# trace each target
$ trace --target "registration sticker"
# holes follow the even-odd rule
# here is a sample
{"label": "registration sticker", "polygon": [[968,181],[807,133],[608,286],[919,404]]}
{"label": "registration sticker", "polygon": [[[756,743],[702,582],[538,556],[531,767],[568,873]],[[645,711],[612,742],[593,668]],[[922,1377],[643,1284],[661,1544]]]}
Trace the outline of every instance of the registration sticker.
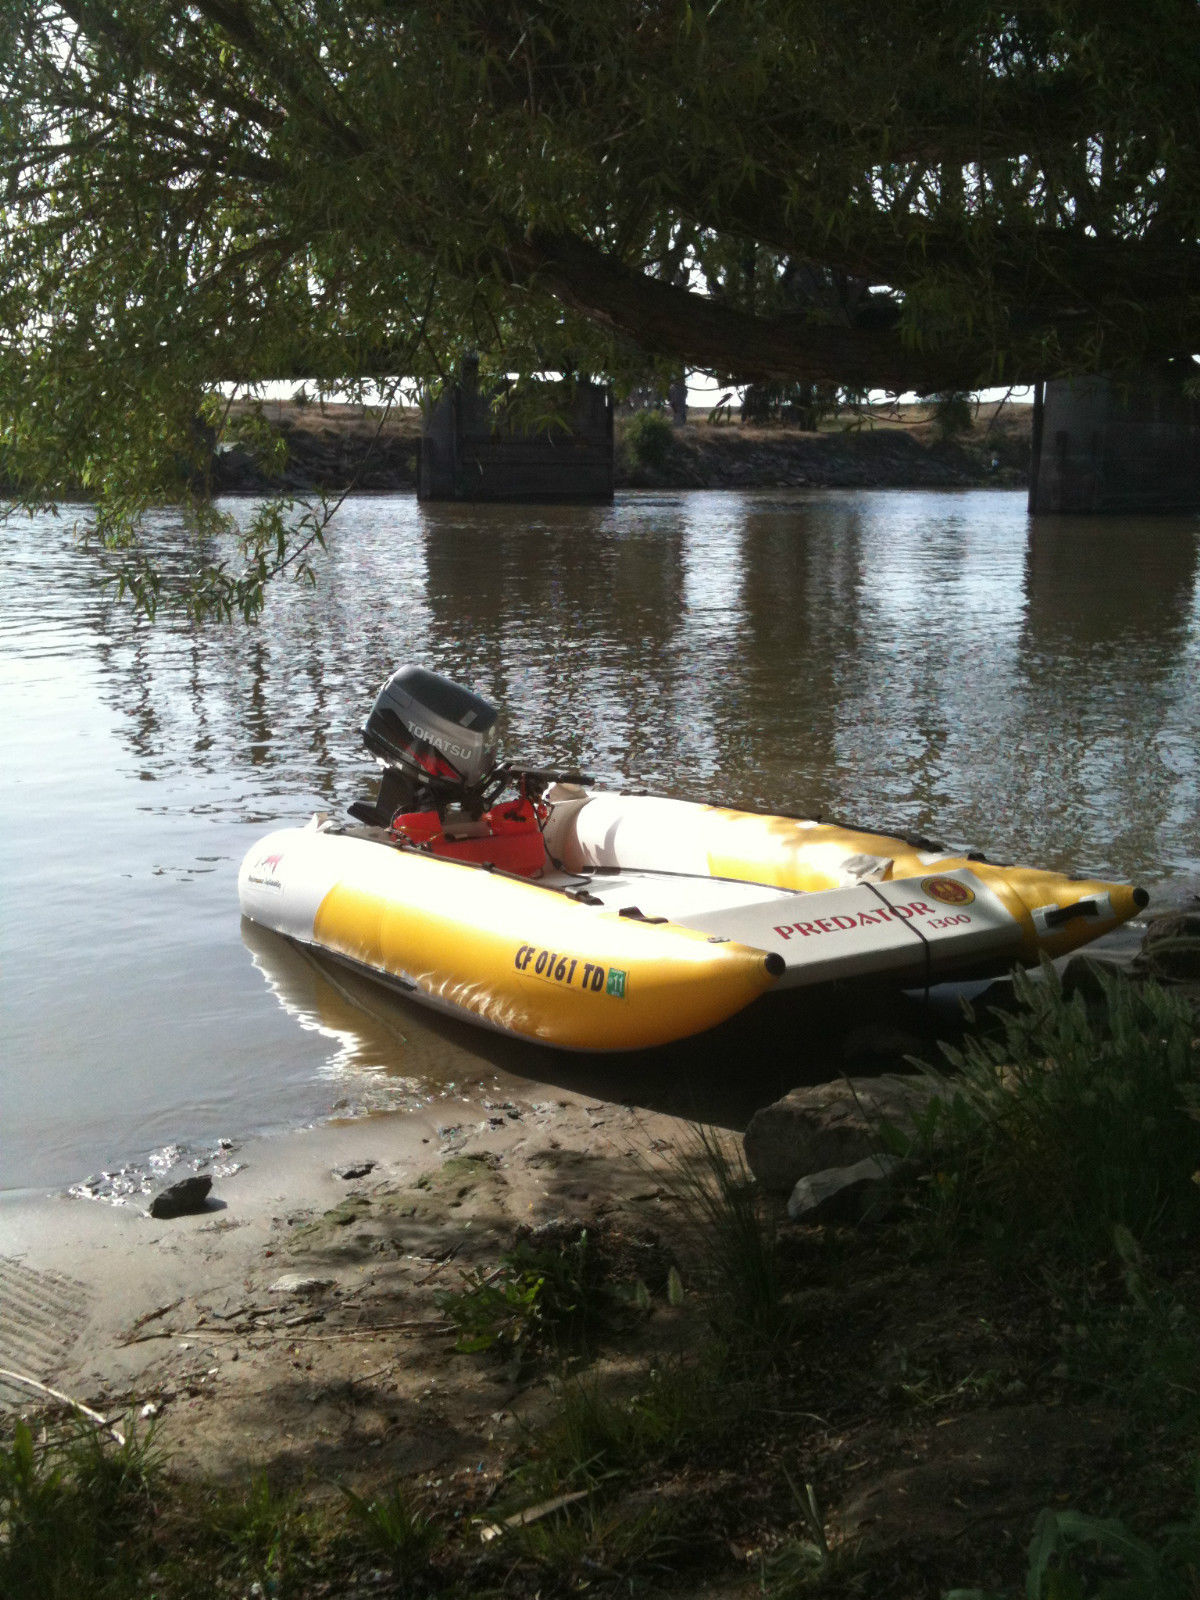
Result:
{"label": "registration sticker", "polygon": [[610,968],[608,972],[606,991],[608,995],[624,999],[627,974],[624,970]]}

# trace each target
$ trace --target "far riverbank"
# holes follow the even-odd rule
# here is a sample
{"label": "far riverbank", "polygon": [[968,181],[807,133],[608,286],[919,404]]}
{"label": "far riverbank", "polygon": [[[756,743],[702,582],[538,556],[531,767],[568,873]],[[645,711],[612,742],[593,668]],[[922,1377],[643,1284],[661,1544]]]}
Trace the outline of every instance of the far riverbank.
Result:
{"label": "far riverbank", "polygon": [[[879,408],[828,423],[815,432],[788,425],[751,425],[707,418],[676,427],[660,462],[637,450],[629,429],[637,414],[619,413],[616,428],[615,486],[619,489],[925,488],[1024,487],[1028,482],[1031,424],[1030,406],[980,407],[970,428],[952,438],[940,437],[928,406]],[[259,415],[282,438],[287,453],[281,470],[269,473],[237,439],[237,426],[250,407],[237,408],[214,460],[214,490],[219,493],[356,489],[371,492],[415,492],[421,416],[414,408],[385,417],[368,407],[267,402]]]}

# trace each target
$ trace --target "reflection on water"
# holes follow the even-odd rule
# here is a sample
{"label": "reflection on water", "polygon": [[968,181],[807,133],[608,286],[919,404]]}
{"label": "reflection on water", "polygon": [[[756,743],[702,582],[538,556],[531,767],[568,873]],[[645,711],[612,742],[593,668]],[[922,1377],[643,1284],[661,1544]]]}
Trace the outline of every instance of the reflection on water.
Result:
{"label": "reflection on water", "polygon": [[[1189,519],[1027,519],[1018,494],[793,492],[628,494],[610,508],[420,507],[408,498],[362,497],[343,506],[317,589],[278,589],[257,627],[141,623],[102,586],[95,558],[75,550],[67,517],[0,527],[0,693],[3,709],[3,1055],[0,1064],[0,1187],[65,1180],[164,1143],[289,1124],[375,1090],[409,1098],[482,1075],[544,1073],[540,1053],[438,1025],[356,980],[327,975],[321,1004],[296,1007],[277,955],[255,957],[284,1004],[272,1003],[238,936],[235,864],[265,824],[344,806],[371,776],[357,732],[379,682],[401,661],[422,661],[472,685],[504,708],[509,753],[579,766],[606,781],[928,832],[1009,858],[1180,887],[1200,877],[1197,524]],[[181,558],[179,531],[166,515],[154,535],[168,560]],[[759,1044],[790,1072],[787,1038]]]}
{"label": "reflection on water", "polygon": [[357,1074],[363,1098],[369,1095],[365,1076],[388,1074],[388,1104],[396,1104],[395,1092],[409,1092],[417,1104],[430,1083],[436,1081],[438,1063],[412,1050],[405,1015],[378,986],[364,983],[274,932],[242,918],[241,939],[275,999],[300,1029],[318,1034],[326,1042],[322,1074],[337,1080],[344,1074]]}
{"label": "reflection on water", "polygon": [[[619,1057],[541,1048],[405,1002],[321,953],[302,951],[280,936],[243,920],[242,936],[271,992],[294,1024],[330,1043],[323,1072],[352,1085],[354,1109],[414,1107],[441,1100],[448,1125],[468,1119],[463,1102],[479,1117],[514,1096],[568,1091],[734,1128],[743,1127],[754,1110],[803,1081],[821,1082],[843,1070],[864,1017],[929,1041],[932,1056],[937,1027],[954,1029],[960,1013],[958,990],[946,991],[928,1013],[919,999],[847,984],[838,990],[781,995],[699,1038]],[[804,1047],[801,1057],[792,1042],[802,1030]]]}

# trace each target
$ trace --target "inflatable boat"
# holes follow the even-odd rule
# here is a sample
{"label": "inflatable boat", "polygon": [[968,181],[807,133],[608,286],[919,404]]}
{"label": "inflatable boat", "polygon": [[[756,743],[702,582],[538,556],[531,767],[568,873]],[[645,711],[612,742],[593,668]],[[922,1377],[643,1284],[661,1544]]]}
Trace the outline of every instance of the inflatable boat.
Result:
{"label": "inflatable boat", "polygon": [[994,863],[917,838],[874,833],[820,821],[596,788],[580,776],[497,761],[497,709],[435,672],[407,666],[385,682],[363,727],[364,740],[383,769],[376,798],[355,802],[345,822],[325,816],[266,835],[245,854],[238,881],[244,916],[445,1012],[532,1041],[574,1050],[621,1051],[660,1045],[711,1028],[771,991],[870,977],[908,987],[993,975],[1067,953],[1120,925],[1148,902],[1140,887]]}

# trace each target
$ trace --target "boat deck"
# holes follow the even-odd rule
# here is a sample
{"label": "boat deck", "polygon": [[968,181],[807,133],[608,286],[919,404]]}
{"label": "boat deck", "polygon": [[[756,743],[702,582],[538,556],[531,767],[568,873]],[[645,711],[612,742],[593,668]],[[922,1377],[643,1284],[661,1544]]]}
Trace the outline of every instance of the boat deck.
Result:
{"label": "boat deck", "polygon": [[966,868],[923,878],[864,882],[826,891],[802,892],[735,880],[638,870],[547,874],[540,882],[591,908],[644,921],[662,920],[709,935],[709,939],[738,941],[782,958],[781,988],[800,987],[869,972],[920,982],[1011,952],[1014,960],[1021,943],[1021,928],[996,895]]}

